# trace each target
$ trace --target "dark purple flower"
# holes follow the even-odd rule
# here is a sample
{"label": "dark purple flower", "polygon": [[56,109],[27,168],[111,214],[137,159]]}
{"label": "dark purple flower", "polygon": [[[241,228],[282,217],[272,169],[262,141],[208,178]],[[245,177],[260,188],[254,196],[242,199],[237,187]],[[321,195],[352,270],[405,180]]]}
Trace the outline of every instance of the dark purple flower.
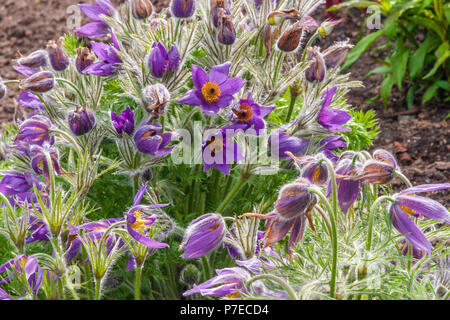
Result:
{"label": "dark purple flower", "polygon": [[332,135],[322,139],[319,143],[320,147],[322,148],[318,151],[322,151],[327,157],[328,158],[334,162],[338,161],[338,157],[330,150],[338,149],[339,148],[343,148],[347,146],[347,144],[343,139],[343,138],[337,135]]}
{"label": "dark purple flower", "polygon": [[229,15],[232,13],[231,12],[229,8],[229,2],[226,0],[211,0],[210,6],[211,10],[211,15],[213,23],[216,28],[219,26],[219,13],[221,9],[225,9],[225,14]]}
{"label": "dark purple flower", "polygon": [[157,215],[147,216],[144,212],[149,209],[155,209],[165,207],[168,205],[166,204],[140,205],[141,202],[147,187],[147,182],[137,193],[134,199],[132,208],[124,214],[127,222],[127,229],[130,235],[137,241],[151,248],[161,248],[168,247],[168,244],[159,242],[148,237],[148,232],[150,228],[155,222],[157,219]]}
{"label": "dark purple flower", "polygon": [[36,176],[34,174],[26,172],[25,173],[4,171],[0,171],[0,175],[4,175],[0,183],[0,193],[2,193],[6,196],[14,196],[25,193],[29,191],[35,184],[40,191],[44,186],[43,182]]}
{"label": "dark purple flower", "polygon": [[28,77],[37,72],[40,67],[46,66],[47,62],[47,52],[44,50],[37,50],[28,55],[17,60],[17,65],[13,67],[16,71]]}
{"label": "dark purple flower", "polygon": [[310,162],[303,168],[301,176],[309,181],[314,184],[319,185],[325,184],[328,180],[329,176],[328,168],[326,164],[323,160],[324,159],[314,159],[314,160]]}
{"label": "dark purple flower", "polygon": [[30,90],[35,92],[42,93],[49,91],[54,88],[55,79],[53,73],[49,71],[41,71],[33,74],[24,80],[20,81],[19,88],[23,90]]}
{"label": "dark purple flower", "polygon": [[351,131],[351,129],[342,127],[345,124],[351,119],[351,115],[345,111],[342,110],[329,108],[332,101],[334,95],[337,89],[336,86],[329,90],[327,88],[322,97],[324,100],[322,107],[318,115],[318,120],[319,124],[331,131]]}
{"label": "dark purple flower", "polygon": [[199,285],[194,285],[193,289],[186,291],[182,296],[186,296],[198,293],[204,296],[221,296],[228,295],[232,297],[239,297],[239,292],[245,290],[245,283],[250,280],[251,276],[249,272],[242,268],[236,267],[231,268],[227,268],[216,270],[217,276],[214,277]]}
{"label": "dark purple flower", "polygon": [[234,130],[219,130],[216,134],[209,136],[203,144],[202,149],[202,157],[204,164],[204,171],[207,171],[213,167],[213,166],[226,175],[229,175],[230,169],[230,163],[237,162],[243,159],[242,152],[240,148],[235,141],[231,139],[228,131],[234,132]]}
{"label": "dark purple flower", "polygon": [[246,97],[240,100],[238,104],[234,106],[232,110],[233,114],[230,120],[234,123],[233,124],[222,129],[239,129],[246,130],[251,128],[255,130],[258,135],[261,130],[265,128],[265,124],[263,118],[267,116],[276,107],[264,107],[259,105],[254,102],[250,93],[248,93]]}
{"label": "dark purple flower", "polygon": [[417,193],[428,192],[450,188],[450,183],[444,183],[442,184],[437,184],[421,185],[407,189],[395,195],[394,196],[395,202],[391,204],[389,211],[393,225],[400,233],[405,234],[406,239],[417,249],[422,250],[431,256],[432,252],[432,246],[430,242],[414,222],[410,216],[419,217],[422,215],[432,219],[442,221],[448,224],[450,223],[450,215],[447,209],[442,205],[436,201],[428,198],[416,195]]}
{"label": "dark purple flower", "polygon": [[177,47],[175,42],[168,53],[166,49],[162,44],[158,42],[157,44],[153,43],[149,56],[148,61],[148,66],[151,71],[151,73],[154,77],[161,78],[167,71],[171,72],[175,72],[179,68],[180,60],[180,55]]}
{"label": "dark purple flower", "polygon": [[37,145],[32,146],[31,150],[32,156],[31,165],[36,174],[43,174],[47,182],[49,181],[49,165],[47,159],[46,154],[49,154],[52,164],[53,170],[58,174],[63,174],[64,172],[61,167],[59,163],[59,157],[58,150],[47,143],[44,143],[43,146]]}
{"label": "dark purple flower", "polygon": [[[348,209],[353,205],[359,196],[362,185],[361,181],[349,180],[342,178],[355,170],[361,167],[361,163],[358,161],[354,161],[351,159],[341,159],[338,163],[336,169],[336,174],[338,177],[336,178],[338,203],[343,213],[347,213]],[[328,187],[329,193],[331,193],[331,180]]]}
{"label": "dark purple flower", "polygon": [[124,132],[128,134],[128,135],[132,135],[134,131],[135,124],[134,123],[134,114],[130,107],[128,106],[125,110],[120,113],[120,116],[113,112],[111,112],[111,119],[114,127],[116,131],[120,136]]}
{"label": "dark purple flower", "polygon": [[284,133],[283,130],[279,130],[269,136],[269,147],[271,151],[272,157],[284,159],[290,159],[286,152],[291,152],[295,156],[300,156],[304,154],[307,150],[310,144],[310,140],[303,140],[291,135]]}
{"label": "dark purple flower", "polygon": [[173,15],[174,16],[178,18],[188,18],[192,16],[195,10],[195,1],[193,0],[172,0],[171,7],[171,11]]}
{"label": "dark purple flower", "polygon": [[176,134],[169,132],[161,133],[162,127],[159,122],[156,122],[152,124],[145,124],[145,123],[138,128],[134,136],[134,140],[137,148],[141,153],[148,154],[158,157],[162,157],[172,152],[173,147],[166,148]]}
{"label": "dark purple flower", "polygon": [[47,45],[47,49],[48,55],[50,62],[51,65],[54,70],[59,71],[65,70],[69,65],[69,63],[70,63],[68,54],[61,48],[60,42],[56,43],[55,41],[49,41]]}
{"label": "dark purple flower", "polygon": [[68,113],[68,123],[71,130],[76,136],[80,136],[85,134],[92,130],[96,122],[95,116],[92,110],[87,109],[86,104],[81,108],[77,108],[73,110]]}
{"label": "dark purple flower", "polygon": [[101,61],[91,64],[82,70],[84,74],[89,74],[97,76],[107,76],[111,75],[115,73],[122,62],[115,50],[118,50],[118,48],[102,43],[96,42],[92,42],[92,50]]}
{"label": "dark purple flower", "polygon": [[[42,281],[43,272],[38,263],[37,259],[33,256],[27,256],[23,254],[15,257],[15,258],[0,266],[0,273],[3,273],[9,270],[14,274],[10,275],[16,277],[24,273],[27,280],[28,284],[33,291],[35,296],[38,291]],[[13,280],[10,276],[6,276],[1,282],[0,280],[0,285],[11,282]]]}
{"label": "dark purple flower", "polygon": [[30,221],[29,219],[30,226],[28,230],[32,232],[30,236],[28,237],[27,238],[25,243],[27,244],[38,241],[49,241],[51,237],[50,233],[47,227],[43,221],[33,216],[30,216]]}
{"label": "dark purple flower", "polygon": [[26,90],[28,91],[22,91],[19,95],[18,99],[17,100],[21,107],[23,108],[27,108],[34,109],[37,113],[41,112],[44,108],[44,104],[42,102],[31,90]]}
{"label": "dark purple flower", "polygon": [[53,145],[54,139],[50,134],[50,130],[53,126],[50,120],[44,116],[39,115],[35,115],[20,124],[18,133],[14,139],[14,141],[20,141],[29,144],[43,145],[44,142],[47,142]]}
{"label": "dark purple flower", "polygon": [[281,189],[279,193],[278,199],[274,205],[275,212],[284,220],[290,220],[295,218],[301,215],[308,213],[317,201],[315,196],[307,190],[312,186],[306,179],[300,179],[294,182],[284,185]]}
{"label": "dark purple flower", "polygon": [[210,252],[219,246],[224,240],[226,228],[225,222],[222,216],[216,213],[209,213],[199,217],[193,221],[191,223],[186,230],[183,241],[180,246],[179,250],[183,250],[185,251],[182,255],[183,258],[198,258]]}
{"label": "dark purple flower", "polygon": [[82,12],[89,18],[93,21],[82,26],[82,27],[75,29],[75,33],[92,38],[103,37],[107,35],[109,31],[109,26],[102,21],[101,15],[111,16],[116,13],[116,11],[112,3],[108,0],[96,0],[96,4],[80,4],[78,5]]}
{"label": "dark purple flower", "polygon": [[225,45],[230,45],[234,43],[236,39],[236,31],[232,20],[232,16],[228,14],[226,14],[226,10],[221,8],[220,7],[218,14],[219,21],[218,22],[218,39],[219,43],[221,43]]}
{"label": "dark purple flower", "polygon": [[247,81],[236,77],[234,78],[228,78],[229,70],[231,62],[226,62],[226,63],[212,67],[209,76],[200,66],[192,65],[192,77],[195,89],[188,91],[178,102],[188,105],[201,106],[204,112],[216,114],[221,108],[228,107],[233,100],[233,95],[241,90],[241,89]]}

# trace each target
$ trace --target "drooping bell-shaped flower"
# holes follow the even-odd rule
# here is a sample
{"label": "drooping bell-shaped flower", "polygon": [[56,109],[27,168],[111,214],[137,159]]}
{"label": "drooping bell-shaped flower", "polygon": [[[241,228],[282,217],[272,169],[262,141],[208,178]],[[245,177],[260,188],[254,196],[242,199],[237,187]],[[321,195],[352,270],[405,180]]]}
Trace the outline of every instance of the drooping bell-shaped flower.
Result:
{"label": "drooping bell-shaped flower", "polygon": [[3,177],[0,181],[0,192],[6,196],[13,196],[11,197],[20,196],[24,194],[28,194],[31,189],[36,186],[39,191],[45,187],[44,183],[37,177],[33,174],[28,172],[23,173],[12,171],[0,171],[0,175],[3,175]]}
{"label": "drooping bell-shaped flower", "polygon": [[303,140],[294,136],[284,133],[283,130],[279,130],[269,136],[269,147],[271,151],[272,156],[281,159],[290,159],[286,152],[291,152],[295,156],[300,156],[304,154],[307,150],[310,144],[310,140]]}
{"label": "drooping bell-shaped flower", "polygon": [[326,73],[326,68],[325,61],[319,47],[308,47],[307,50],[307,56],[306,54],[307,61],[311,61],[311,63],[308,67],[305,72],[306,79],[311,82],[321,82],[324,80]]}
{"label": "drooping bell-shaped flower", "polygon": [[53,41],[49,41],[47,45],[47,50],[50,63],[53,69],[57,71],[61,71],[66,69],[69,65],[69,63],[70,63],[68,54],[61,48],[61,44],[59,40],[58,42]]}
{"label": "drooping bell-shaped flower", "polygon": [[191,223],[186,230],[183,241],[180,246],[179,250],[185,250],[181,257],[186,258],[198,258],[210,252],[219,246],[224,240],[226,229],[225,221],[221,215],[216,213],[209,213],[199,217],[193,221]]}
{"label": "drooping bell-shaped flower", "polygon": [[53,126],[51,122],[47,117],[39,115],[35,115],[27,119],[20,124],[18,133],[14,139],[14,141],[20,141],[29,144],[33,144],[42,145],[45,141],[53,145],[54,139],[50,134],[50,131]]}
{"label": "drooping bell-shaped flower", "polygon": [[297,9],[293,8],[289,10],[284,10],[274,11],[270,13],[267,17],[267,19],[270,25],[274,26],[275,25],[281,25],[284,21],[289,20],[299,20],[300,16],[299,18],[300,13]]}
{"label": "drooping bell-shaped flower", "polygon": [[114,127],[114,128],[119,135],[123,135],[123,131],[129,135],[133,135],[135,127],[134,114],[130,107],[128,106],[125,110],[121,112],[119,116],[114,112],[111,112],[111,120]]}
{"label": "drooping bell-shaped flower", "polygon": [[318,123],[327,129],[333,132],[340,131],[351,131],[351,129],[341,126],[345,124],[351,119],[351,115],[347,112],[343,110],[335,109],[330,108],[331,103],[334,95],[337,89],[336,86],[329,90],[327,88],[322,97],[324,100],[317,119]]}
{"label": "drooping bell-shaped flower", "polygon": [[176,44],[174,43],[169,51],[160,43],[153,43],[148,59],[148,66],[151,71],[152,75],[157,78],[162,78],[166,72],[175,72],[179,68],[180,60],[180,55]]}
{"label": "drooping bell-shaped flower", "polygon": [[93,21],[86,24],[79,28],[75,29],[75,33],[91,38],[104,37],[109,33],[109,26],[102,20],[101,15],[110,16],[116,13],[116,11],[112,3],[108,0],[96,0],[96,4],[80,4],[78,5],[82,12],[89,18]]}
{"label": "drooping bell-shaped flower", "polygon": [[39,68],[47,65],[47,52],[44,50],[37,50],[25,57],[22,57],[17,60],[17,65],[13,67],[15,71],[19,72],[19,73],[28,77],[37,72],[38,72]]}
{"label": "drooping bell-shaped flower", "polygon": [[95,56],[90,52],[89,48],[85,47],[81,48],[77,48],[76,52],[77,54],[76,61],[75,59],[75,64],[76,68],[79,73],[83,73],[85,69],[91,65],[95,62]]}
{"label": "drooping bell-shaped flower", "polygon": [[314,184],[319,185],[325,184],[328,181],[329,175],[328,167],[327,166],[323,159],[314,159],[314,160],[308,163],[302,170],[301,176],[309,181]]}
{"label": "drooping bell-shaped flower", "polygon": [[290,220],[307,213],[316,202],[316,196],[309,192],[309,189],[312,185],[304,179],[300,179],[294,182],[284,185],[280,190],[278,198],[274,205],[275,212],[284,220]]}
{"label": "drooping bell-shaped flower", "polygon": [[446,189],[450,189],[450,183],[444,183],[442,184],[437,184],[421,185],[404,190],[394,196],[395,202],[390,205],[389,211],[393,226],[401,233],[405,235],[406,239],[417,249],[422,250],[431,256],[432,252],[432,246],[430,242],[410,217],[418,217],[422,216],[443,222],[450,225],[450,214],[446,208],[437,201],[424,197],[416,195],[418,193],[428,192]]}
{"label": "drooping bell-shaped flower", "polygon": [[73,110],[68,113],[68,123],[71,130],[76,136],[80,136],[85,134],[92,130],[95,125],[96,121],[95,116],[93,111],[86,108],[86,104],[81,108],[77,108]]}
{"label": "drooping bell-shaped flower", "polygon": [[195,88],[195,89],[188,91],[178,102],[188,105],[201,106],[204,112],[215,114],[221,109],[229,106],[233,100],[233,95],[241,90],[247,81],[240,78],[228,78],[231,62],[227,62],[213,67],[208,75],[204,69],[196,65],[192,65],[192,78]]}
{"label": "drooping bell-shaped flower", "polygon": [[47,143],[44,143],[42,146],[38,145],[32,145],[31,150],[32,156],[31,165],[36,174],[43,174],[47,181],[49,181],[49,177],[50,167],[47,158],[46,154],[49,154],[52,166],[55,173],[59,174],[63,174],[64,172],[61,167],[59,161],[59,155],[58,150]]}
{"label": "drooping bell-shaped flower", "polygon": [[216,270],[217,275],[203,283],[198,285],[194,285],[193,289],[191,289],[183,293],[183,296],[187,296],[198,293],[203,296],[223,296],[227,295],[233,297],[240,297],[239,292],[245,290],[245,285],[247,281],[251,279],[251,274],[243,268],[237,267],[227,268]]}
{"label": "drooping bell-shaped flower", "polygon": [[[35,256],[29,256],[22,254],[17,256],[13,259],[0,266],[0,273],[4,273],[8,270],[14,270],[11,276],[16,278],[23,275],[26,280],[28,285],[31,289],[35,296],[40,287],[42,280],[43,275],[43,271],[40,267],[37,260]],[[5,276],[1,282],[0,280],[0,285],[11,282],[14,279],[9,276]]]}
{"label": "drooping bell-shaped flower", "polygon": [[173,15],[174,16],[178,18],[188,18],[192,16],[194,14],[195,10],[195,0],[172,0],[171,7],[171,11]]}
{"label": "drooping bell-shaped flower", "polygon": [[347,56],[348,51],[354,46],[347,42],[349,41],[342,41],[336,43],[325,50],[323,52],[323,57],[325,61],[326,66],[329,68],[329,67],[333,67],[341,65],[345,60]]}
{"label": "drooping bell-shaped flower", "polygon": [[55,80],[53,73],[49,71],[40,71],[42,72],[37,72],[33,74],[27,78],[21,81],[19,85],[20,89],[25,90],[30,90],[35,92],[42,93],[49,91],[53,89]]}
{"label": "drooping bell-shaped flower", "polygon": [[171,132],[166,132],[162,133],[162,125],[158,122],[149,125],[147,121],[138,128],[134,136],[134,140],[137,148],[141,153],[148,154],[158,157],[162,157],[172,152],[174,147],[167,148],[167,146],[172,140],[175,136],[175,133]]}

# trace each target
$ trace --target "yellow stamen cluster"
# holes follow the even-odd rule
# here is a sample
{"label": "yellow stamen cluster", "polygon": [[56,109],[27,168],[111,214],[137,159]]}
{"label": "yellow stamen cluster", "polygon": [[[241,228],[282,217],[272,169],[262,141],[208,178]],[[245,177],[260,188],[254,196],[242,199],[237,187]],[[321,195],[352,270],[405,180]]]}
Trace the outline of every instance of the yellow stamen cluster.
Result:
{"label": "yellow stamen cluster", "polygon": [[132,214],[136,217],[136,221],[132,224],[129,226],[135,230],[142,232],[145,232],[148,227],[146,224],[145,220],[142,217],[141,211],[137,210]]}
{"label": "yellow stamen cluster", "polygon": [[219,87],[217,83],[213,82],[208,82],[203,85],[203,86],[201,90],[203,97],[207,102],[211,103],[217,101],[221,95],[221,92]]}
{"label": "yellow stamen cluster", "polygon": [[238,110],[233,110],[239,121],[243,122],[247,122],[253,118],[253,111],[251,107],[246,103],[241,103]]}
{"label": "yellow stamen cluster", "polygon": [[414,210],[410,208],[404,206],[400,206],[400,207],[403,211],[409,215],[410,215],[414,216],[417,212]]}
{"label": "yellow stamen cluster", "polygon": [[318,182],[320,175],[320,166],[318,166],[315,170],[313,176],[313,181],[314,183]]}

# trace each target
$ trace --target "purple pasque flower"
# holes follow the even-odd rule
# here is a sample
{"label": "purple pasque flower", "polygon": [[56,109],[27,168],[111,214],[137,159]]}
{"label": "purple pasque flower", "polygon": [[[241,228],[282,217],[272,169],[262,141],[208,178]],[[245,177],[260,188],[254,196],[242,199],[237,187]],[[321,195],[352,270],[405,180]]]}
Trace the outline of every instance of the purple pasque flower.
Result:
{"label": "purple pasque flower", "polygon": [[128,134],[128,135],[132,135],[134,131],[135,127],[134,118],[134,112],[130,109],[129,105],[125,110],[121,112],[119,116],[114,112],[111,112],[111,120],[115,130],[120,136],[124,132]]}
{"label": "purple pasque flower", "polygon": [[0,288],[0,301],[5,300],[13,300],[7,293],[7,292]]}
{"label": "purple pasque flower", "polygon": [[284,159],[290,159],[286,152],[291,152],[295,156],[300,156],[304,154],[307,150],[310,144],[310,140],[303,140],[294,136],[284,133],[284,130],[280,129],[270,135],[269,140],[269,146],[273,157]]}
{"label": "purple pasque flower", "polygon": [[134,136],[134,140],[136,144],[137,149],[142,153],[151,155],[157,157],[162,157],[172,152],[174,147],[166,148],[168,144],[172,141],[176,134],[172,132],[166,132],[162,133],[162,126],[158,121],[150,125],[147,121],[138,128]]}
{"label": "purple pasque flower", "polygon": [[162,44],[158,42],[157,44],[153,43],[149,56],[148,61],[148,66],[151,71],[152,75],[157,78],[162,78],[167,71],[171,72],[175,72],[179,68],[180,60],[180,54],[177,47],[175,43],[171,47],[170,51],[167,52],[166,48]]}
{"label": "purple pasque flower", "polygon": [[338,162],[337,161],[339,158],[330,150],[333,150],[346,147],[347,146],[347,142],[340,136],[336,135],[332,135],[323,139],[318,143],[321,147],[319,151],[323,152],[327,158],[328,158],[334,162]]}
{"label": "purple pasque flower", "polygon": [[183,293],[183,296],[187,296],[198,293],[204,296],[221,296],[238,297],[240,296],[239,292],[245,290],[245,285],[247,281],[251,279],[251,274],[243,268],[237,267],[227,268],[216,270],[217,275],[203,283],[198,285],[194,285],[193,289],[191,289]]}
{"label": "purple pasque flower", "polygon": [[351,131],[351,129],[342,127],[345,124],[351,119],[351,115],[345,111],[342,110],[329,108],[332,101],[334,95],[337,89],[336,86],[329,90],[327,88],[322,97],[324,99],[321,110],[318,115],[318,120],[319,124],[329,130],[334,132],[339,131]]}
{"label": "purple pasque flower", "polygon": [[362,181],[363,182],[368,182],[374,184],[385,184],[391,182],[394,178],[396,169],[398,172],[399,168],[398,165],[393,155],[387,151],[382,149],[379,149],[373,152],[373,159],[365,162],[362,168],[358,169],[355,173],[346,179]]}
{"label": "purple pasque flower", "polygon": [[225,129],[239,129],[246,130],[251,128],[255,130],[258,135],[261,130],[265,128],[265,124],[263,118],[273,111],[276,106],[270,107],[264,107],[256,104],[252,98],[251,93],[248,93],[245,97],[240,100],[232,109],[233,113],[230,120],[234,123],[233,124],[224,128]]}
{"label": "purple pasque flower", "polygon": [[125,213],[126,220],[128,233],[137,241],[151,248],[161,248],[168,247],[168,244],[159,242],[148,237],[148,233],[151,227],[157,219],[157,215],[149,216],[145,215],[145,210],[152,209],[162,208],[167,206],[167,204],[140,205],[146,190],[148,182],[137,192],[137,193],[134,199],[133,204],[129,211]]}
{"label": "purple pasque flower", "polygon": [[195,10],[195,0],[172,0],[171,5],[171,11],[174,16],[178,18],[188,18],[192,16]]}
{"label": "purple pasque flower", "polygon": [[445,183],[441,184],[427,184],[409,188],[393,196],[395,200],[390,206],[389,211],[393,225],[400,233],[405,234],[406,239],[417,249],[422,250],[431,256],[432,252],[432,246],[430,242],[419,228],[409,216],[419,217],[422,215],[431,219],[442,221],[448,224],[450,223],[450,214],[446,208],[438,202],[429,198],[416,195],[418,193],[436,191],[450,188],[450,183]]}
{"label": "purple pasque flower", "polygon": [[229,175],[230,171],[230,164],[245,159],[242,155],[242,151],[236,142],[232,138],[235,131],[233,130],[224,130],[222,129],[207,138],[202,147],[202,157],[204,164],[204,171],[207,171],[213,167],[215,167],[225,175]]}
{"label": "purple pasque flower", "polygon": [[35,92],[42,93],[50,91],[54,87],[55,81],[55,77],[53,73],[49,71],[40,71],[31,75],[25,79],[20,81],[19,88],[23,90],[30,90]]}
{"label": "purple pasque flower", "polygon": [[96,123],[96,119],[93,111],[88,109],[87,108],[85,103],[84,106],[80,108],[77,106],[75,110],[69,111],[68,116],[68,123],[71,130],[76,136],[80,136],[85,134],[92,130]]}
{"label": "purple pasque flower", "polygon": [[30,226],[27,230],[32,232],[30,236],[27,237],[25,243],[27,244],[38,241],[49,241],[51,237],[50,233],[47,227],[43,221],[31,215],[30,214],[30,218],[29,222]]}
{"label": "purple pasque flower", "polygon": [[30,90],[26,90],[21,92],[17,100],[21,107],[24,108],[28,108],[32,109],[37,113],[41,112],[44,108],[44,105],[37,95]]}
{"label": "purple pasque flower", "polygon": [[44,50],[37,50],[25,57],[21,57],[21,58],[17,60],[17,65],[12,67],[15,71],[27,77],[29,77],[38,71],[40,67],[43,67],[47,65],[47,52]]}
{"label": "purple pasque flower", "polygon": [[27,144],[34,145],[42,145],[45,143],[54,144],[54,137],[50,136],[50,131],[53,126],[51,122],[47,117],[40,115],[35,115],[21,123],[19,127],[18,133],[13,141],[18,141],[23,142]]}
{"label": "purple pasque flower", "polygon": [[108,0],[96,0],[96,4],[80,4],[78,5],[82,12],[89,18],[93,21],[86,24],[79,28],[75,29],[75,33],[92,38],[103,37],[107,35],[109,31],[109,26],[102,21],[101,15],[111,16],[116,13],[116,11],[112,3]]}
{"label": "purple pasque flower", "polygon": [[228,107],[233,100],[233,95],[241,90],[241,88],[245,85],[246,81],[237,77],[232,78],[228,78],[229,70],[231,62],[227,62],[213,67],[208,75],[204,69],[196,65],[192,65],[192,78],[195,88],[195,89],[188,91],[178,102],[188,105],[197,106],[201,106],[204,112],[215,114],[222,108]]}
{"label": "purple pasque flower", "polygon": [[[234,245],[227,241],[224,241],[225,246],[226,246],[231,257],[234,259],[238,258],[245,259],[245,253],[243,252],[243,248],[239,248],[239,247]],[[261,250],[260,248],[261,246],[261,241],[264,236],[264,232],[260,231],[257,231],[256,236],[256,243],[254,255],[258,255]],[[233,239],[231,238],[236,238],[235,228],[233,227],[228,229],[231,232],[226,234],[226,240]]]}
{"label": "purple pasque flower", "polygon": [[[362,182],[358,181],[345,179],[345,176],[358,169],[362,166],[361,162],[353,158],[357,155],[351,151],[346,151],[347,156],[342,155],[338,162],[336,166],[336,173],[337,193],[338,203],[343,213],[347,213],[348,209],[353,205],[358,198],[362,186]],[[332,182],[330,181],[328,185],[328,189],[327,196],[331,194]]]}
{"label": "purple pasque flower", "polygon": [[23,173],[11,171],[0,171],[0,175],[4,175],[0,182],[0,193],[2,193],[6,196],[17,196],[26,193],[31,190],[35,184],[39,191],[44,188],[44,184],[38,177],[31,173],[27,172]]}
{"label": "purple pasque flower", "polygon": [[83,68],[83,73],[98,76],[109,76],[115,73],[122,62],[122,61],[116,52],[116,50],[120,51],[116,44],[113,46],[108,45],[104,43],[96,42],[91,42],[92,49],[95,55],[102,61],[91,64],[84,69]]}
{"label": "purple pasque flower", "polygon": [[199,217],[193,221],[191,223],[186,229],[183,241],[180,246],[179,250],[183,250],[185,251],[182,255],[183,258],[198,258],[210,252],[219,246],[224,240],[226,229],[225,221],[221,215],[217,213],[209,213]]}
{"label": "purple pasque flower", "polygon": [[49,165],[46,154],[49,154],[51,161],[53,169],[57,174],[63,174],[65,173],[62,169],[59,163],[59,155],[58,150],[47,143],[44,143],[42,146],[38,145],[33,145],[31,148],[32,159],[31,160],[31,165],[36,174],[43,174],[47,182],[49,182]]}
{"label": "purple pasque flower", "polygon": [[329,176],[328,168],[325,162],[322,158],[314,158],[310,161],[308,161],[302,170],[301,175],[304,179],[305,178],[314,184],[319,185],[325,184],[328,180]]}
{"label": "purple pasque flower", "polygon": [[17,256],[13,259],[0,266],[0,273],[4,273],[8,270],[13,273],[5,277],[0,281],[0,285],[11,282],[12,280],[25,272],[25,276],[27,280],[28,284],[32,290],[35,296],[38,291],[42,281],[43,272],[38,263],[37,259],[33,256],[27,256],[22,254]]}

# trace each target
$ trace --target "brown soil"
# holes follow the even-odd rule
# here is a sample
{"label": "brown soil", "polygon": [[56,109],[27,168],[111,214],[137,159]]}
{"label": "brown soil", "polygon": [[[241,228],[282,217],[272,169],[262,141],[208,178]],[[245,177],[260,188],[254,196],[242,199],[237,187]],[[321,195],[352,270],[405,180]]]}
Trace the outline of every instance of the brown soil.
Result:
{"label": "brown soil", "polygon": [[[418,102],[413,108],[414,114],[404,114],[407,109],[404,101],[405,89],[401,91],[394,88],[388,108],[384,109],[382,102],[378,101],[369,105],[364,101],[377,95],[382,78],[381,74],[363,78],[370,70],[378,66],[374,58],[383,58],[383,52],[372,50],[365,53],[349,70],[352,74],[352,78],[363,81],[365,88],[353,89],[347,98],[353,106],[365,110],[372,107],[376,112],[382,132],[375,141],[372,149],[383,148],[395,153],[404,172],[415,184],[448,182],[450,170],[449,150],[450,130],[445,119],[450,110],[450,105],[433,101],[422,107]],[[67,15],[66,8],[81,1],[74,0],[2,0],[0,6],[0,64],[0,75],[5,79],[15,79],[17,75],[12,68],[19,51],[24,55],[38,49],[44,48],[48,40],[55,40],[69,30],[66,25]],[[321,47],[326,47],[334,41],[340,41],[349,37],[354,44],[365,15],[357,10],[351,10],[340,14],[346,20],[338,25],[332,35],[321,41]],[[15,109],[14,99],[19,94],[11,86],[7,98],[0,103],[0,125],[13,119]],[[450,206],[450,191],[437,192],[434,196],[446,205]],[[152,0],[157,10],[168,4],[169,0]],[[319,8],[315,15],[320,22],[325,18],[324,11]],[[125,0],[111,0],[116,6]],[[393,185],[398,188],[400,183]]]}

